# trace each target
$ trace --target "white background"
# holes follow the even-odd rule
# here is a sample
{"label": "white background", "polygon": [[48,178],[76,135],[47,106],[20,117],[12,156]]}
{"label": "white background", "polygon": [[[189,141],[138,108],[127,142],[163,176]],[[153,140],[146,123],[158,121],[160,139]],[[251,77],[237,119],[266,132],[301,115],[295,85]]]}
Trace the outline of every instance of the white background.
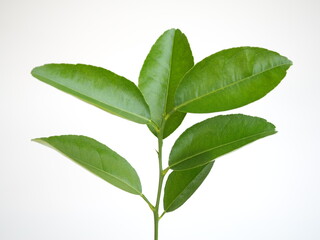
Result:
{"label": "white background", "polygon": [[[81,134],[90,136],[104,143],[129,160],[139,173],[145,194],[154,202],[157,180],[156,140],[146,127],[111,115],[93,107],[38,81],[30,76],[30,72],[33,67],[51,62],[82,63],[102,66],[137,83],[139,72],[145,57],[160,34],[170,28],[180,28],[188,37],[196,62],[211,54],[223,49],[240,46],[257,46],[276,51],[292,60],[294,64],[281,84],[263,99],[242,108],[223,113],[241,113],[263,117],[276,125],[278,133],[218,159],[210,175],[191,199],[179,209],[166,215],[160,223],[160,239],[244,240],[316,240],[320,239],[320,209],[319,108],[320,4],[319,0],[219,1],[162,1],[58,0],[54,1],[38,0],[0,0],[0,208],[0,240],[57,240],[61,239],[94,240],[152,239],[153,229],[152,215],[147,206],[140,198],[117,189],[87,172],[51,149],[30,141],[31,138],[65,134]],[[189,114],[180,128],[165,141],[165,157],[177,137],[190,126],[215,114],[197,115]]]}

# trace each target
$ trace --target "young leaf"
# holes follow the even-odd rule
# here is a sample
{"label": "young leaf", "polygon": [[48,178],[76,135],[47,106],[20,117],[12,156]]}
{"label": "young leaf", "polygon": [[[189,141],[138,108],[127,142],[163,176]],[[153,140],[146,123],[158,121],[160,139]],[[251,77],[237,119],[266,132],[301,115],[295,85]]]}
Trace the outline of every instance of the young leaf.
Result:
{"label": "young leaf", "polygon": [[266,49],[253,47],[240,47],[221,51],[206,58],[194,66],[184,77],[177,89],[175,99],[175,108],[182,112],[203,113],[215,112],[228,110],[240,107],[262,98],[264,96],[279,84],[281,80],[285,77],[287,69],[292,65],[291,61],[275,52],[270,51]]}
{"label": "young leaf", "polygon": [[135,122],[144,124],[150,122],[150,115],[149,108],[140,91],[134,83],[103,68],[93,66],[80,64],[48,64],[34,68],[32,71],[32,75],[36,78],[54,87],[72,95],[78,98],[102,109],[110,113]]}
{"label": "young leaf", "polygon": [[175,210],[185,203],[189,199],[202,183],[209,173],[212,167],[214,162],[207,164],[207,165],[183,171],[173,171],[169,176],[166,183],[164,191],[164,208],[165,212],[170,212]]}
{"label": "young leaf", "polygon": [[122,157],[101,143],[91,138],[83,136],[67,135],[62,136],[56,136],[45,138],[39,138],[32,140],[51,147],[77,163],[89,171],[115,186],[130,193],[140,195],[142,191],[140,180],[134,168]]}
{"label": "young leaf", "polygon": [[[139,78],[139,87],[150,107],[151,114],[151,118],[159,127],[162,123],[164,116],[172,110],[174,106],[174,93],[180,81],[185,74],[193,65],[193,56],[186,36],[179,29],[170,29],[163,33],[152,47],[142,67]],[[186,113],[176,112],[167,120],[164,131],[164,138],[170,135],[181,123]],[[149,125],[150,130],[157,136],[156,130],[153,127]]]}
{"label": "young leaf", "polygon": [[184,170],[193,168],[204,165],[222,155],[232,151],[256,140],[276,133],[275,126],[272,124],[261,118],[248,116],[239,114],[235,114],[231,115],[227,115],[210,118],[194,125],[185,131],[176,141],[171,151],[169,158],[169,167],[174,170]]}

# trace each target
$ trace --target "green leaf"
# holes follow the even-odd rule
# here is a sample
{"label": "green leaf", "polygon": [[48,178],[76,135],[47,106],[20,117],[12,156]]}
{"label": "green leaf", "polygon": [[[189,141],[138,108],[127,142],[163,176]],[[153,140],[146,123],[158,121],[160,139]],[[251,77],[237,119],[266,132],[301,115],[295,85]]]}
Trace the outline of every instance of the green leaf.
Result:
{"label": "green leaf", "polygon": [[292,65],[291,61],[275,52],[270,51],[266,49],[253,47],[240,47],[221,51],[206,58],[194,66],[184,77],[177,89],[175,99],[175,108],[182,112],[203,113],[215,112],[228,110],[240,107],[262,98],[264,96],[279,84],[281,80],[285,77],[287,69]]}
{"label": "green leaf", "polygon": [[[159,128],[161,125],[165,116],[174,108],[174,94],[180,81],[187,71],[194,65],[192,53],[186,36],[179,29],[170,29],[163,33],[158,39],[151,49],[142,67],[139,78],[139,87],[150,107],[151,114],[151,118]],[[170,135],[181,123],[186,113],[176,112],[166,121],[164,132],[164,138]],[[150,129],[156,136],[157,134],[155,129],[149,124]]]}
{"label": "green leaf", "polygon": [[80,165],[89,171],[115,186],[130,193],[140,195],[142,191],[140,180],[134,168],[122,157],[101,143],[91,138],[83,136],[67,135],[62,136],[56,136],[45,138],[39,138],[32,140],[50,147],[56,150]]}
{"label": "green leaf", "polygon": [[82,100],[98,107],[108,112],[126,119],[139,123],[150,123],[150,115],[149,108],[140,91],[134,83],[103,68],[93,66],[80,64],[48,64],[43,66],[37,67],[32,70],[32,75],[36,78],[54,87],[72,95]]}
{"label": "green leaf", "polygon": [[164,191],[164,208],[165,212],[170,212],[175,210],[185,203],[189,199],[202,183],[209,173],[212,167],[214,162],[207,164],[207,165],[183,171],[173,171],[168,177]]}
{"label": "green leaf", "polygon": [[174,170],[184,170],[193,168],[204,165],[222,155],[232,151],[256,140],[276,133],[275,126],[272,124],[261,118],[248,116],[239,114],[235,114],[231,115],[228,115],[213,117],[194,125],[185,131],[177,140],[172,148],[169,158],[169,167]]}

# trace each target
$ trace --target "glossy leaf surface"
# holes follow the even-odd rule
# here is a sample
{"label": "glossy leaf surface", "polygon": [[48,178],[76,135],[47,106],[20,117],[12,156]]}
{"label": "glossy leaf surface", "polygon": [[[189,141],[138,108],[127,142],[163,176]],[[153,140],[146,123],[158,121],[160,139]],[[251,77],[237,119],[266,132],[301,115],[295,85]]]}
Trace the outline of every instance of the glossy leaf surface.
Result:
{"label": "glossy leaf surface", "polygon": [[67,135],[62,136],[56,136],[45,138],[38,138],[33,140],[35,141],[48,146],[56,150],[88,170],[111,184],[127,192],[140,195],[142,191],[140,180],[134,168],[122,157],[103,144],[91,138],[83,136]]}
{"label": "glossy leaf surface", "polygon": [[[161,35],[151,49],[142,67],[139,78],[139,87],[150,107],[152,121],[153,120],[159,128],[162,123],[164,116],[172,110],[174,106],[174,94],[180,81],[185,74],[193,65],[193,56],[186,36],[179,29],[170,29]],[[166,137],[172,133],[181,123],[186,113],[176,112],[167,120],[164,131],[164,137]],[[156,130],[149,126],[150,130],[157,136]]]}
{"label": "glossy leaf surface", "polygon": [[166,183],[164,191],[164,209],[167,213],[175,210],[185,203],[189,199],[202,183],[209,173],[212,167],[214,162],[207,164],[207,165],[183,171],[173,171],[169,176]]}
{"label": "glossy leaf surface", "polygon": [[275,126],[272,124],[261,118],[248,116],[239,114],[235,114],[231,115],[228,115],[213,117],[194,125],[185,131],[177,140],[172,148],[169,159],[169,165],[172,170],[183,170],[197,167],[206,164],[211,161],[222,155],[232,151],[256,140],[276,133]]}
{"label": "glossy leaf surface", "polygon": [[221,51],[206,58],[194,66],[185,76],[178,87],[176,93],[175,101],[176,109],[183,112],[204,113],[223,111],[240,107],[262,98],[264,96],[279,84],[281,80],[285,77],[287,69],[292,65],[291,61],[275,52],[270,51],[266,49],[253,47],[240,47]]}
{"label": "glossy leaf surface", "polygon": [[38,79],[50,85],[102,109],[108,112],[126,119],[139,123],[146,123],[150,122],[150,115],[149,108],[140,91],[134,83],[103,68],[93,66],[80,64],[48,64],[32,69],[32,75]]}

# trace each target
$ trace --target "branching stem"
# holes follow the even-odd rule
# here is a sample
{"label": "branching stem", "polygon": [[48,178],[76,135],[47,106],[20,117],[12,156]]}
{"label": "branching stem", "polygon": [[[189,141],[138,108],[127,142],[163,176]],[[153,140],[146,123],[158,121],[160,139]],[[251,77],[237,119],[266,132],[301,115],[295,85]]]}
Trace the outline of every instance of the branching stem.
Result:
{"label": "branching stem", "polygon": [[156,203],[153,213],[154,215],[154,240],[158,240],[159,218],[159,211],[160,199],[162,190],[163,180],[165,175],[163,174],[162,163],[162,154],[163,138],[162,133],[163,135],[163,131],[161,128],[160,131],[158,138],[158,155],[159,173],[158,189]]}

